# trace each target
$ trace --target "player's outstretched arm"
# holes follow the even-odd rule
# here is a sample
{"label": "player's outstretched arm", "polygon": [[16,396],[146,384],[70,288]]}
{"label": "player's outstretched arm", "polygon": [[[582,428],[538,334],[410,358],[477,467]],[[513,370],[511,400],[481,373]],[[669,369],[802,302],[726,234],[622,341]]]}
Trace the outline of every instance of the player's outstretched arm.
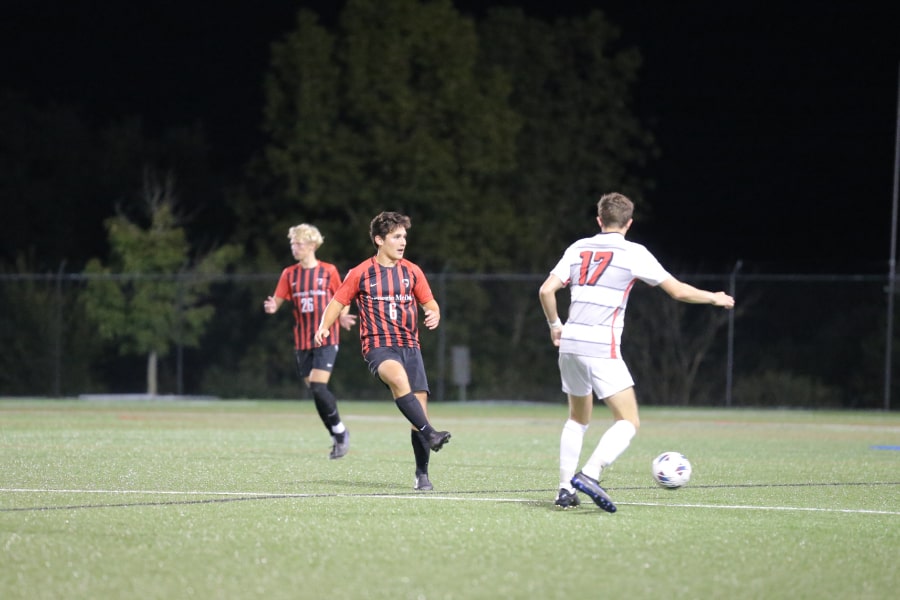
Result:
{"label": "player's outstretched arm", "polygon": [[687,303],[698,304],[710,304],[728,309],[734,308],[734,299],[729,295],[722,291],[714,292],[699,289],[689,284],[679,281],[676,277],[672,277],[662,282],[659,286],[671,297],[676,300]]}

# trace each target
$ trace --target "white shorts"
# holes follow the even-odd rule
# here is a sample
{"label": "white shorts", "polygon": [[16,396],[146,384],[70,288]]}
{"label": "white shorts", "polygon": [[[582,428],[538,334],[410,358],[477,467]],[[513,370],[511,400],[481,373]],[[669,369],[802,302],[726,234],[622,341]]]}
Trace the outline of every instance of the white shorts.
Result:
{"label": "white shorts", "polygon": [[558,361],[563,392],[577,396],[586,396],[593,392],[600,399],[607,398],[634,385],[633,379],[627,366],[621,358],[603,358],[589,357],[576,354],[560,353]]}

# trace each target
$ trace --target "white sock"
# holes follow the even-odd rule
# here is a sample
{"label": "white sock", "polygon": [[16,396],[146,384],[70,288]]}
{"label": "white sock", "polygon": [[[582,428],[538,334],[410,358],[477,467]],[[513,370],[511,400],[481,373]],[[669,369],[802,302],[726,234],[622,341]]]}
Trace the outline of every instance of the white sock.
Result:
{"label": "white sock", "polygon": [[559,487],[571,491],[575,491],[570,482],[572,478],[576,473],[582,449],[584,439],[588,426],[580,424],[573,420],[569,419],[564,425],[560,440],[560,483]]}
{"label": "white sock", "polygon": [[331,427],[331,430],[333,434],[339,435],[345,432],[346,428],[342,421],[338,423],[338,424]]}
{"label": "white sock", "polygon": [[613,463],[629,445],[636,432],[636,427],[628,420],[618,420],[604,433],[595,449],[582,470],[589,477],[599,480],[602,469]]}

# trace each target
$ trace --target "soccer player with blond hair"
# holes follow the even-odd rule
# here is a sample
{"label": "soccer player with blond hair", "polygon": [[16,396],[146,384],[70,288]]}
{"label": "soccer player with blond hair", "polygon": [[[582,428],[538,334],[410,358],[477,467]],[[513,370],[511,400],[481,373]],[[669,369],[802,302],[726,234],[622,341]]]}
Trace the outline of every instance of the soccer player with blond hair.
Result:
{"label": "soccer player with blond hair", "polygon": [[[293,327],[296,365],[299,377],[311,391],[318,415],[332,439],[332,447],[329,458],[338,459],[346,455],[349,450],[349,433],[341,419],[336,399],[329,386],[330,379],[339,348],[339,330],[337,321],[332,328],[332,335],[328,345],[320,346],[315,343],[315,332],[325,308],[342,282],[340,275],[335,265],[318,259],[315,253],[325,240],[317,227],[304,223],[290,228],[288,234],[292,255],[297,262],[283,270],[273,295],[264,300],[264,311],[272,315],[286,302],[291,303],[295,323]],[[356,320],[347,307],[339,316],[341,328],[349,330]]]}

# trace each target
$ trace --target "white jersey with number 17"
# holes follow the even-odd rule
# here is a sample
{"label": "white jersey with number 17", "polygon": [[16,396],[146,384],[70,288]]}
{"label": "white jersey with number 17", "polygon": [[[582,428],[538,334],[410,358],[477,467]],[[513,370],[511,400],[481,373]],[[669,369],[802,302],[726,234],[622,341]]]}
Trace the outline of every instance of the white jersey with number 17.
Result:
{"label": "white jersey with number 17", "polygon": [[559,352],[602,358],[621,358],[620,348],[626,307],[629,294],[635,281],[640,280],[655,287],[671,276],[644,245],[627,241],[621,233],[610,232],[579,240],[571,245],[551,272],[570,288],[571,300],[567,320],[562,332]]}

